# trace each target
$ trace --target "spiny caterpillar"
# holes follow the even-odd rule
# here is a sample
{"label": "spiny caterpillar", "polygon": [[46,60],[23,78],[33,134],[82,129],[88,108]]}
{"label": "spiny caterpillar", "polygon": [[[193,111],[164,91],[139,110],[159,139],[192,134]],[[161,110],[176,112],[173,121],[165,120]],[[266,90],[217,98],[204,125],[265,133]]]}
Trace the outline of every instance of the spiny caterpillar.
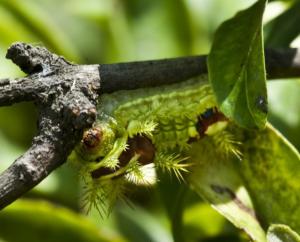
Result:
{"label": "spiny caterpillar", "polygon": [[86,187],[86,191],[83,199],[88,211],[94,206],[101,213],[108,213],[115,201],[123,196],[126,183],[145,184],[152,184],[156,182],[155,168],[174,173],[178,179],[183,180],[182,172],[188,171],[188,152],[190,143],[198,140],[206,136],[211,136],[218,134],[217,142],[224,146],[224,153],[234,153],[238,155],[238,151],[234,147],[234,142],[228,134],[223,132],[228,122],[227,118],[216,108],[216,103],[210,87],[207,83],[206,75],[195,79],[186,81],[182,83],[159,87],[127,91],[120,91],[110,94],[102,95],[99,104],[97,121],[91,129],[85,131],[81,142],[73,153],[73,159],[79,167]]}

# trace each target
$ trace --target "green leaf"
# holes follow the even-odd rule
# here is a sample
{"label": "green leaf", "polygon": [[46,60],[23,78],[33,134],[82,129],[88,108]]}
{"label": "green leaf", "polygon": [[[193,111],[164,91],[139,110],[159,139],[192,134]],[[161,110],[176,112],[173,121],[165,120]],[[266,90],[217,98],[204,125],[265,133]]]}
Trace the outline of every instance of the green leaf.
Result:
{"label": "green leaf", "polygon": [[283,81],[269,82],[268,85],[269,100],[270,114],[268,118],[273,125],[278,128],[287,139],[299,150],[300,148],[300,100],[299,96],[300,88],[300,80],[291,80],[287,81]]}
{"label": "green leaf", "polygon": [[228,241],[232,242],[239,241],[239,234],[233,226],[229,226],[228,221],[216,211],[208,204],[203,202],[197,202],[186,207],[183,218],[184,227],[183,230],[184,238],[188,241]]}
{"label": "green leaf", "polygon": [[37,1],[28,1],[24,5],[22,1],[11,1],[3,0],[0,2],[0,6],[3,7],[9,11],[19,23],[22,23],[27,30],[32,32],[32,35],[39,40],[45,42],[45,44],[60,54],[73,61],[78,61],[79,57],[76,49],[74,45],[72,40],[68,38],[67,34],[61,28],[47,12],[46,8],[42,4]]}
{"label": "green leaf", "polygon": [[141,207],[135,205],[132,209],[127,206],[120,206],[116,213],[116,220],[118,224],[119,229],[129,241],[143,241],[160,242],[162,241],[167,242],[171,242],[172,240],[171,236],[167,228],[163,224],[159,216],[155,216],[145,210]]}
{"label": "green leaf", "polygon": [[171,225],[174,242],[180,241],[184,241],[187,237],[183,232],[183,213],[185,208],[185,204],[187,196],[188,188],[185,184],[179,182],[174,175],[167,174],[160,171],[157,172],[159,182],[157,185],[158,187],[160,198],[164,206],[166,213],[168,217],[171,222]]}
{"label": "green leaf", "polygon": [[232,18],[222,24],[216,32],[213,44],[208,59],[208,64],[209,78],[221,110],[225,115],[232,119],[238,124],[243,127],[250,128],[264,128],[266,122],[267,112],[267,107],[266,76],[264,62],[264,57],[262,35],[262,18],[266,3],[266,0],[259,0],[249,8],[240,12]]}
{"label": "green leaf", "polygon": [[300,24],[299,26],[300,18],[300,1],[297,1],[287,10],[266,25],[264,29],[266,34],[264,35],[266,36],[265,41],[265,45],[269,47],[289,47],[290,43],[300,34]]}
{"label": "green leaf", "polygon": [[269,227],[267,235],[268,242],[300,242],[300,236],[289,227],[285,225],[278,224],[274,224]]}
{"label": "green leaf", "polygon": [[208,202],[221,214],[225,217],[237,227],[244,230],[254,241],[265,242],[265,233],[256,217],[254,208],[250,196],[245,187],[236,165],[240,161],[236,160],[224,160],[214,152],[215,148],[209,137],[207,137],[200,142],[194,143],[189,154],[191,158],[191,162],[197,165],[189,178],[189,182],[192,188],[204,199]]}
{"label": "green leaf", "polygon": [[115,240],[111,240],[101,235],[97,227],[86,218],[85,217],[75,213],[68,209],[42,201],[23,200],[19,200],[3,210],[0,214],[0,237],[6,241],[30,242],[38,242],[42,241],[47,242],[59,241],[70,242],[76,241],[77,242],[92,242],[117,241]]}
{"label": "green leaf", "polygon": [[280,223],[285,224],[289,226],[299,233],[300,229],[300,208],[299,210],[300,196],[299,192],[300,188],[300,156],[296,149],[277,131],[269,124],[267,128],[261,131],[255,130],[245,130],[234,126],[228,128],[241,143],[240,149],[243,154],[241,162],[234,158],[225,158],[219,155],[215,144],[211,142],[212,137],[207,137],[201,141],[192,145],[190,154],[191,162],[198,164],[189,179],[191,185],[197,193],[209,202],[218,211],[239,228],[245,230],[254,241],[266,241],[265,232],[271,224]]}
{"label": "green leaf", "polygon": [[253,200],[256,212],[264,228],[268,228],[271,224],[278,223],[285,224],[289,226],[299,233],[300,231],[300,209],[299,205],[300,201],[300,156],[296,149],[277,131],[269,125],[267,129],[258,132],[243,131],[243,141],[244,159],[240,164],[239,168],[251,197]]}

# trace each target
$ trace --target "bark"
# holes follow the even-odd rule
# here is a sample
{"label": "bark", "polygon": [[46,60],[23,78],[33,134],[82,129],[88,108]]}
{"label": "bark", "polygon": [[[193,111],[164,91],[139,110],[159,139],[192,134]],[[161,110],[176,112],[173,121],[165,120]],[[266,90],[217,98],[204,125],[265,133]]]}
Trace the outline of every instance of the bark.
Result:
{"label": "bark", "polygon": [[[183,57],[171,59],[114,64],[92,65],[79,65],[73,64],[61,57],[51,53],[43,47],[34,47],[28,44],[20,43],[15,43],[8,49],[7,57],[20,67],[28,76],[23,78],[13,79],[0,79],[0,106],[5,106],[24,101],[33,101],[39,112],[38,133],[34,138],[31,146],[27,152],[20,157],[6,170],[0,176],[0,210],[35,186],[56,168],[65,162],[67,157],[75,146],[81,139],[83,130],[91,126],[96,118],[96,108],[98,97],[101,93],[108,93],[123,89],[125,90],[169,84],[182,81],[198,75],[207,73],[206,56]],[[266,65],[268,77],[272,79],[296,77],[300,77],[300,55],[298,49],[273,50],[266,50]]]}

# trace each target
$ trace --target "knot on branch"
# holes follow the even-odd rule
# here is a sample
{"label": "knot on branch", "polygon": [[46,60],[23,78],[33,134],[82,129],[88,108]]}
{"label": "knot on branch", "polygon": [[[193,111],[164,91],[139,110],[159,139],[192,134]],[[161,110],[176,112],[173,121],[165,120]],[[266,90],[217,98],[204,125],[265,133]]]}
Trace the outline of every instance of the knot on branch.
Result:
{"label": "knot on branch", "polygon": [[63,101],[64,105],[64,116],[66,119],[71,121],[72,126],[76,129],[83,129],[93,124],[96,118],[97,113],[96,106],[93,104],[91,102],[85,95],[79,92],[71,92],[65,96]]}
{"label": "knot on branch", "polygon": [[47,73],[51,71],[51,69],[63,66],[64,65],[71,65],[71,63],[67,61],[62,57],[56,55],[48,51],[45,47],[33,46],[29,44],[18,42],[15,43],[7,50],[6,58],[10,59],[17,65],[21,68],[21,70],[27,74],[33,74],[39,72]]}
{"label": "knot on branch", "polygon": [[[40,110],[40,115],[45,115],[49,118],[61,124],[60,126],[68,127],[72,126],[72,129],[81,130],[92,125],[96,118],[96,107],[98,95],[100,87],[100,78],[97,67],[93,66],[80,66],[72,64],[63,58],[52,53],[45,48],[24,43],[16,42],[8,49],[6,57],[10,59],[22,69],[26,73],[30,75],[26,78],[24,78],[18,83],[20,88],[24,86],[29,89],[32,98]],[[44,112],[48,109],[47,113]]]}

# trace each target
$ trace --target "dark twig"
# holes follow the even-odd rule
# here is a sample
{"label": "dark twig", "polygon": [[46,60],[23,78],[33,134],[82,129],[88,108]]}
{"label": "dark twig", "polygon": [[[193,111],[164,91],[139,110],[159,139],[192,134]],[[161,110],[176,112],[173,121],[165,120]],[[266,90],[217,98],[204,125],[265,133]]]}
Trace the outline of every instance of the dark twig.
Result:
{"label": "dark twig", "polygon": [[300,77],[300,50],[295,48],[290,48],[292,49],[266,49],[265,53],[265,57],[267,74],[267,78],[270,79],[288,78],[293,77]]}
{"label": "dark twig", "polygon": [[[100,65],[101,83],[101,92],[103,93],[112,92],[123,89],[127,90],[136,88],[156,86],[169,84],[182,81],[195,76],[207,73],[206,58],[208,56],[201,56],[185,57],[170,59],[124,63],[110,64],[106,64]],[[265,54],[267,75],[268,79],[300,77],[300,53],[299,49],[284,49],[280,50],[274,49],[267,49]]]}
{"label": "dark twig", "polygon": [[123,63],[111,64],[106,64],[100,65],[101,81],[101,92],[108,93],[118,90],[126,90],[146,87],[150,87],[169,84],[182,81],[198,75],[207,73],[206,60],[206,56],[194,56],[192,57],[183,57],[179,58],[158,60]]}
{"label": "dark twig", "polygon": [[[179,82],[198,75],[207,73],[206,62],[206,56],[199,56],[139,62],[97,65],[75,65],[41,47],[34,47],[28,44],[16,43],[8,50],[7,56],[30,76],[13,80],[7,79],[0,80],[0,107],[23,101],[34,101],[39,111],[39,122],[38,133],[33,140],[31,148],[0,175],[0,210],[6,206],[36,185],[57,167],[63,163],[81,137],[84,129],[91,126],[95,119],[97,101],[99,93],[107,93],[123,89],[132,89],[162,85]],[[266,50],[266,64],[268,77],[274,79],[279,78],[300,77],[300,53],[295,48],[285,50]]]}

